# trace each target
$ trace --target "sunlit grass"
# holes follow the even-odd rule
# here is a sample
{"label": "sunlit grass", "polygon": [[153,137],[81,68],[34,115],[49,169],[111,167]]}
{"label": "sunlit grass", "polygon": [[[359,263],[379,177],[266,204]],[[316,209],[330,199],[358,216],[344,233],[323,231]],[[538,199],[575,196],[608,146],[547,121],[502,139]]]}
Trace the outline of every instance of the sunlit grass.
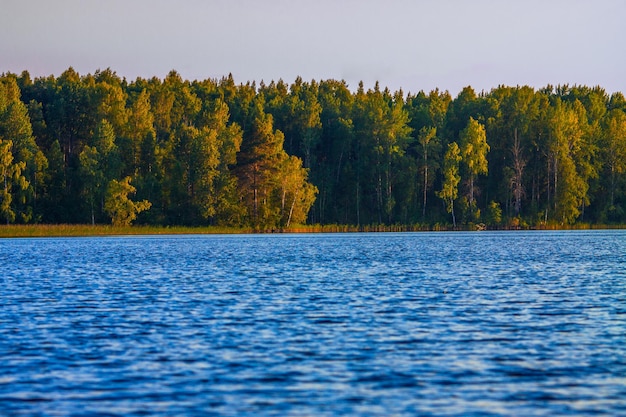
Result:
{"label": "sunlit grass", "polygon": [[84,236],[104,236],[127,235],[157,235],[180,234],[226,234],[249,233],[252,231],[248,229],[233,228],[212,226],[204,227],[188,227],[176,226],[172,227],[148,226],[115,227],[111,225],[85,225],[65,224],[53,225],[38,224],[34,225],[0,225],[0,237],[61,237]]}
{"label": "sunlit grass", "polygon": [[[13,225],[0,225],[0,238],[29,237],[59,237],[137,235],[169,235],[192,234],[234,234],[257,233],[347,233],[370,232],[405,232],[428,231],[446,231],[453,230],[449,227],[438,225],[431,226],[423,225],[341,225],[337,224],[325,225],[295,225],[289,228],[283,229],[256,230],[249,228],[239,228],[214,226],[196,227],[174,226],[141,226],[115,227],[111,225],[57,224],[53,225],[47,224]],[[542,224],[521,230],[548,230],[620,229],[624,229],[626,225],[592,225],[585,223],[566,226],[555,224]],[[477,230],[473,227],[466,227],[460,226],[456,230]],[[497,230],[511,230],[508,228],[502,227]]]}
{"label": "sunlit grass", "polygon": [[283,229],[264,229],[258,230],[247,228],[222,227],[218,226],[195,227],[173,226],[169,227],[161,226],[141,226],[117,227],[110,225],[63,224],[53,225],[45,224],[13,225],[0,225],[0,238],[21,237],[57,237],[92,236],[139,235],[197,234],[232,234],[255,233],[346,233],[369,232],[400,232],[424,230],[430,229],[418,226],[394,225],[341,225],[337,224],[327,225],[296,225]]}

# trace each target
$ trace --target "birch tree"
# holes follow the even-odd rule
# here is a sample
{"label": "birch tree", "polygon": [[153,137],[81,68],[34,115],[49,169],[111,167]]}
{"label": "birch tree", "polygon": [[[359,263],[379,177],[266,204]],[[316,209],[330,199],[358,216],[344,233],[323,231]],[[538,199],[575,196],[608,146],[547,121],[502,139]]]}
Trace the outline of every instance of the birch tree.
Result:
{"label": "birch tree", "polygon": [[437,194],[445,203],[447,212],[452,215],[453,227],[456,227],[456,221],[454,209],[454,202],[458,196],[458,186],[461,179],[459,172],[459,164],[462,158],[461,157],[459,148],[456,142],[452,142],[448,146],[444,159],[443,166],[443,178],[442,189]]}

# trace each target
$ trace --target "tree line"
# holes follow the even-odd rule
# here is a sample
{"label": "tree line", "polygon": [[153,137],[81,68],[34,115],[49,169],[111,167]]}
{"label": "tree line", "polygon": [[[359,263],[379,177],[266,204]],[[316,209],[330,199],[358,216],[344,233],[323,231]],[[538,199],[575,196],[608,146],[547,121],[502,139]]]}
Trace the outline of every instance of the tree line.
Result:
{"label": "tree line", "polygon": [[0,75],[0,219],[9,223],[95,223],[173,225],[225,225],[266,230],[287,228],[294,224],[411,225],[422,227],[444,227],[473,224],[507,227],[545,224],[602,223],[626,223],[626,101],[619,91],[610,95],[600,87],[560,85],[541,88],[501,86],[480,94],[467,86],[455,97],[441,90],[411,94],[378,87],[366,90],[361,83],[353,92],[343,80],[306,81],[236,84],[232,76],[189,82],[173,70],[164,78],[125,80],[109,69],[82,76],[70,68],[60,75],[32,79],[28,73]]}

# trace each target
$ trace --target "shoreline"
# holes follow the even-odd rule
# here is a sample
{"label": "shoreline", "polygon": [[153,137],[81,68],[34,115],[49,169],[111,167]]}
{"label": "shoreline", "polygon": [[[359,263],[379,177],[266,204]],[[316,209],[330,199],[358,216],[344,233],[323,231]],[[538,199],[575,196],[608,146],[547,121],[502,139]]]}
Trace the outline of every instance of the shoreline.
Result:
{"label": "shoreline", "polygon": [[0,225],[0,238],[57,237],[79,237],[153,235],[179,235],[254,234],[278,234],[282,233],[301,234],[328,233],[378,233],[427,232],[443,232],[458,231],[462,232],[501,231],[528,231],[535,230],[539,231],[578,230],[598,230],[625,229],[626,225],[604,225],[583,224],[564,226],[555,224],[539,225],[532,227],[511,227],[485,228],[470,224],[455,228],[438,225],[431,226],[411,225],[367,225],[363,226],[347,225],[304,225],[281,229],[256,230],[252,228],[243,228],[212,226],[148,226],[138,225],[126,227],[117,227],[110,225],[60,224],[42,224],[20,225],[13,224],[11,225]]}

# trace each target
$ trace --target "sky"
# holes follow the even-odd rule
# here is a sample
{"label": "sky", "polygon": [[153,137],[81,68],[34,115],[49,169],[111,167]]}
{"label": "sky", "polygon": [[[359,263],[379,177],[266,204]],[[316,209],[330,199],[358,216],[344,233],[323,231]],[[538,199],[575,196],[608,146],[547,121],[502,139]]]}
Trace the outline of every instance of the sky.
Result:
{"label": "sky", "polygon": [[529,85],[537,89],[548,85],[573,84],[604,87],[608,92],[626,92],[626,0],[221,0],[0,0],[0,73],[29,71],[32,77],[59,75],[71,66],[82,75],[108,68],[131,81],[137,78],[165,77],[170,70],[176,70],[184,79],[197,80],[222,77],[232,73],[236,83],[282,80],[290,84],[300,75],[305,81],[330,79],[345,80],[351,89],[356,89],[360,80],[369,89],[378,81],[381,87],[415,93],[434,89],[447,90],[454,96],[468,84],[478,91],[488,91],[500,85]]}

